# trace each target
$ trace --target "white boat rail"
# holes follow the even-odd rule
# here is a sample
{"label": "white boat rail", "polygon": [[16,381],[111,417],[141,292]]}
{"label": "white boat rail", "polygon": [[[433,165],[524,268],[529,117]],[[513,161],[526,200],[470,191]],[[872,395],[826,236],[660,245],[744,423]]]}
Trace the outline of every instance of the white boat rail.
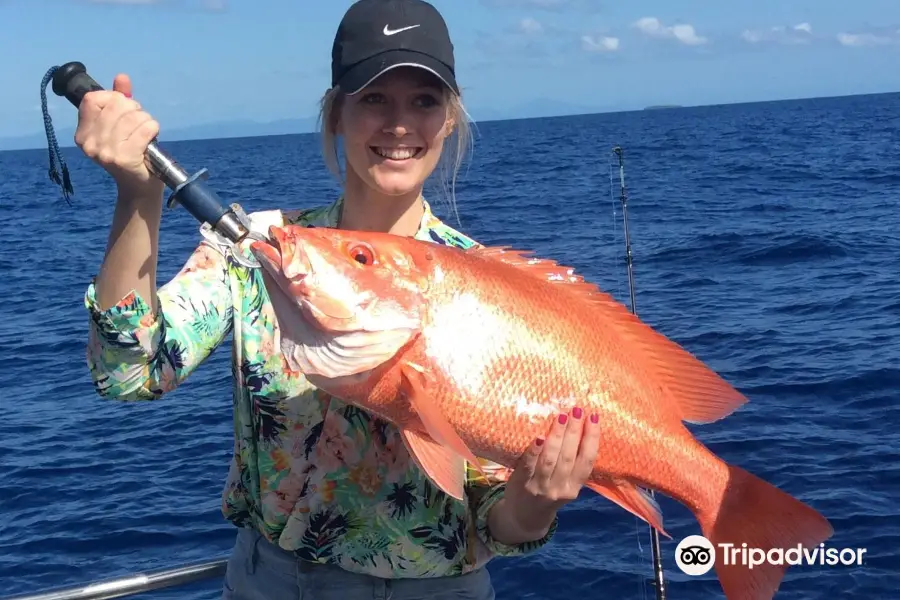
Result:
{"label": "white boat rail", "polygon": [[0,600],[104,600],[140,594],[149,591],[180,586],[195,582],[224,576],[227,563],[227,558],[201,563],[189,564],[163,570],[130,575],[119,578],[96,582],[85,585],[62,587],[43,592],[0,598]]}

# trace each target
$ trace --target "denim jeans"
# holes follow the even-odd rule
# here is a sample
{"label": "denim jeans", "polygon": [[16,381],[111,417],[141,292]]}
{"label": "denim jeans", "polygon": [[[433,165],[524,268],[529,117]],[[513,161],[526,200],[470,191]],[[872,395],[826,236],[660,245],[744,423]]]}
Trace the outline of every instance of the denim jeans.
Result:
{"label": "denim jeans", "polygon": [[415,579],[386,579],[350,572],[336,566],[313,564],[299,559],[269,542],[253,529],[241,528],[228,563],[223,589],[222,600],[495,600],[495,595],[487,569],[483,567],[462,576]]}

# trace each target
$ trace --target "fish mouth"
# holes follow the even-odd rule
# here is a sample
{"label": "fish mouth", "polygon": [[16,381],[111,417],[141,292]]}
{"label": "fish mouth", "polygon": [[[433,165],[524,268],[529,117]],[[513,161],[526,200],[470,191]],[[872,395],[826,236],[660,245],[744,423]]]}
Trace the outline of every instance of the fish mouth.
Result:
{"label": "fish mouth", "polygon": [[274,281],[283,293],[305,304],[302,300],[306,297],[308,292],[307,278],[313,273],[308,257],[293,240],[289,238],[284,230],[276,226],[269,227],[268,239],[264,241],[256,240],[250,244],[250,250],[268,276],[267,281]]}
{"label": "fish mouth", "polygon": [[303,246],[303,242],[287,234],[284,229],[272,225],[269,229],[269,240],[265,242],[255,241],[249,246],[262,267],[275,282],[279,289],[300,307],[302,315],[312,324],[324,329],[345,329],[339,323],[353,319],[355,315],[354,311],[343,303],[314,288],[315,274],[310,256]]}
{"label": "fish mouth", "polygon": [[[303,249],[303,245],[279,226],[271,226],[268,231],[268,238],[264,240],[255,240],[248,245],[251,252],[260,264],[262,268],[281,282],[285,279],[287,284],[292,285],[301,283],[308,277],[314,274],[308,255]],[[286,290],[290,293],[295,293],[300,290]]]}

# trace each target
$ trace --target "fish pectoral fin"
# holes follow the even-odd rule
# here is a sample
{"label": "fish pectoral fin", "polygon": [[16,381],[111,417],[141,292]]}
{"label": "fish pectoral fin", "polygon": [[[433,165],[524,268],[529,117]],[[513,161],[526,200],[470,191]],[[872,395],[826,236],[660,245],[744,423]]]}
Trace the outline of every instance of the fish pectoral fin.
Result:
{"label": "fish pectoral fin", "polygon": [[619,480],[604,479],[606,480],[589,480],[585,485],[592,490],[647,522],[663,535],[670,539],[672,537],[663,530],[663,520],[660,506],[650,494],[630,482]]}
{"label": "fish pectoral fin", "polygon": [[429,387],[427,373],[423,367],[411,362],[405,362],[401,367],[406,395],[413,409],[417,414],[426,430],[433,440],[447,447],[470,463],[484,476],[484,471],[476,456],[462,439],[435,402],[430,400],[428,391]]}
{"label": "fish pectoral fin", "polygon": [[450,448],[436,442],[427,435],[408,429],[401,429],[401,436],[411,456],[416,463],[439,489],[458,500],[463,501],[466,472],[466,461]]}

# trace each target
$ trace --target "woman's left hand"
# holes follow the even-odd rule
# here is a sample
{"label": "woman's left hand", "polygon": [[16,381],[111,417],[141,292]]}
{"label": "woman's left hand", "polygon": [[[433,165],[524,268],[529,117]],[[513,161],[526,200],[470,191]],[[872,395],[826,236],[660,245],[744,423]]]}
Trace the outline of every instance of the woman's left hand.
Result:
{"label": "woman's left hand", "polygon": [[560,414],[553,424],[546,440],[538,439],[523,453],[507,483],[503,500],[507,523],[519,530],[521,537],[539,538],[546,534],[561,507],[577,498],[581,489],[590,476],[599,450],[600,428],[598,416],[585,414],[581,408],[576,407],[568,414]]}

